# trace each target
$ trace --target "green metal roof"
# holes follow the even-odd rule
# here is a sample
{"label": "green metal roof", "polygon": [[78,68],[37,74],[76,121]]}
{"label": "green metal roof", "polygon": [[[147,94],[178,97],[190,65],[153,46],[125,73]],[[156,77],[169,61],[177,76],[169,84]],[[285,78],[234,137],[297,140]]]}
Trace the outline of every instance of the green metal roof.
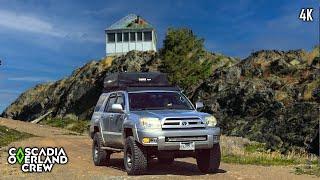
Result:
{"label": "green metal roof", "polygon": [[139,16],[135,14],[129,14],[110,26],[105,30],[111,30],[126,29],[130,30],[131,29],[154,29],[153,26]]}

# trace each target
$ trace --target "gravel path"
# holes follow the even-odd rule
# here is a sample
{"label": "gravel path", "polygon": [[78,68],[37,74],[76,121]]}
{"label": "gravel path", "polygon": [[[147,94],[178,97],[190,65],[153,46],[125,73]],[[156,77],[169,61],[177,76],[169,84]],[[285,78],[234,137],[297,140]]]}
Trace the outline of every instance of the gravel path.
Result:
{"label": "gravel path", "polygon": [[[82,135],[73,135],[69,131],[61,129],[37,124],[0,118],[0,125],[6,126],[20,131],[29,133],[38,136],[12,143],[7,147],[2,148],[0,152],[0,179],[22,179],[26,178],[35,179],[104,179],[108,178],[113,179],[126,179],[130,178],[145,179],[232,179],[269,179],[273,180],[280,179],[301,179],[305,180],[310,179],[317,179],[317,177],[305,175],[296,175],[292,172],[292,167],[269,166],[271,167],[248,165],[228,164],[222,163],[218,173],[208,175],[200,173],[193,158],[178,159],[171,165],[161,165],[154,161],[151,164],[147,175],[131,177],[127,176],[123,164],[122,153],[112,154],[111,167],[95,167],[91,158],[91,140],[88,136]],[[9,165],[7,162],[8,152],[7,154],[8,147],[48,147],[64,147],[70,161],[65,165],[55,165],[51,173],[22,173],[19,165]]]}

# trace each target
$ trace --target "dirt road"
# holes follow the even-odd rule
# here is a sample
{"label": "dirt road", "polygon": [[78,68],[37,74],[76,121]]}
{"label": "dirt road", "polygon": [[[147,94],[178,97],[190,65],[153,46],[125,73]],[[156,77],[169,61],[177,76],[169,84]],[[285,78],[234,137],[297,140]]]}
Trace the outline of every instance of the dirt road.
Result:
{"label": "dirt road", "polygon": [[[200,173],[193,158],[182,159],[178,159],[171,165],[163,165],[159,164],[155,161],[151,163],[150,168],[147,175],[135,177],[129,177],[124,170],[122,157],[122,153],[112,155],[111,167],[95,167],[91,158],[91,140],[88,136],[82,135],[73,135],[69,132],[62,129],[19,121],[11,120],[0,118],[0,125],[6,126],[20,131],[29,133],[38,136],[21,141],[12,143],[7,147],[2,148],[0,154],[0,179],[12,179],[28,177],[32,179],[104,179],[108,178],[115,179],[126,179],[130,178],[149,179],[224,179],[270,179],[274,180],[279,179],[316,179],[315,177],[306,175],[296,175],[291,172],[293,168],[276,166],[266,167],[262,166],[246,165],[228,164],[222,163],[220,169],[219,173],[207,175]],[[8,152],[7,154],[8,147],[21,147],[64,147],[70,161],[65,165],[56,165],[51,173],[22,173],[19,165],[9,165],[7,162]]]}

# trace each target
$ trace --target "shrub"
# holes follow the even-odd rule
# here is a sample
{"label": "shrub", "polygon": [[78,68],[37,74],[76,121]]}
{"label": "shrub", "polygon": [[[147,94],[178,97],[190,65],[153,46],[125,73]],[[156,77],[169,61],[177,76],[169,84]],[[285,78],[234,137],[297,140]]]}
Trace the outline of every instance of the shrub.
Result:
{"label": "shrub", "polygon": [[208,77],[212,71],[212,63],[208,57],[206,56],[206,52],[203,44],[205,40],[201,39],[194,35],[192,31],[186,28],[180,28],[174,29],[170,28],[168,31],[164,41],[164,46],[160,53],[160,55],[163,59],[161,67],[161,71],[168,73],[168,77],[170,82],[174,84],[178,85],[185,90],[187,95],[190,95],[200,82]]}

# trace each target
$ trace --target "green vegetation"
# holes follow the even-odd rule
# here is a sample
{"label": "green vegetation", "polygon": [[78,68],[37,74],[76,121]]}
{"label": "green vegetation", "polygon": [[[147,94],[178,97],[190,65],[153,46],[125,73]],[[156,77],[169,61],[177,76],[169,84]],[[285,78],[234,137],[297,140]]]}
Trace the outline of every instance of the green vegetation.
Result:
{"label": "green vegetation", "polygon": [[[238,154],[227,154],[223,155],[222,160],[224,162],[229,163],[246,164],[261,165],[265,166],[276,165],[284,165],[282,166],[291,165],[300,165],[306,163],[308,160],[308,155],[303,156],[301,155],[296,156],[298,157],[294,157],[290,155],[285,155],[278,153],[273,152],[271,153],[266,153],[268,152],[262,153],[250,153],[246,152],[242,155]],[[313,164],[317,163],[317,160],[313,159],[312,162]]]}
{"label": "green vegetation", "polygon": [[271,151],[266,149],[266,145],[261,143],[249,141],[243,138],[231,137],[227,137],[223,136],[221,141],[222,157],[222,161],[227,163],[248,164],[269,166],[272,165],[302,165],[307,163],[312,164],[317,164],[317,160],[316,156],[308,154],[304,152],[291,152],[284,154],[277,151]]}
{"label": "green vegetation", "polygon": [[210,76],[212,72],[212,62],[208,56],[204,48],[204,40],[199,38],[193,34],[192,30],[185,28],[179,28],[175,29],[171,28],[168,31],[164,41],[164,45],[162,51],[161,49],[160,55],[162,58],[162,64],[161,71],[168,73],[168,77],[170,82],[178,85],[185,90],[188,96],[194,89],[198,83]]}
{"label": "green vegetation", "polygon": [[246,144],[244,147],[245,152],[251,153],[258,152],[266,152],[266,148],[264,144],[262,143],[254,143],[250,144]]}
{"label": "green vegetation", "polygon": [[17,131],[13,129],[8,128],[4,126],[0,126],[0,147],[6,146],[7,145],[14,141],[25,139],[31,137],[33,137],[33,135],[26,133]]}
{"label": "green vegetation", "polygon": [[303,165],[305,166],[296,167],[295,169],[295,173],[299,175],[302,174],[314,175],[320,177],[320,165]]}
{"label": "green vegetation", "polygon": [[83,133],[87,130],[89,125],[89,121],[85,120],[78,120],[62,118],[51,118],[53,119],[48,119],[41,122],[41,124],[44,124],[55,127],[64,128],[69,130],[72,131],[79,133]]}

